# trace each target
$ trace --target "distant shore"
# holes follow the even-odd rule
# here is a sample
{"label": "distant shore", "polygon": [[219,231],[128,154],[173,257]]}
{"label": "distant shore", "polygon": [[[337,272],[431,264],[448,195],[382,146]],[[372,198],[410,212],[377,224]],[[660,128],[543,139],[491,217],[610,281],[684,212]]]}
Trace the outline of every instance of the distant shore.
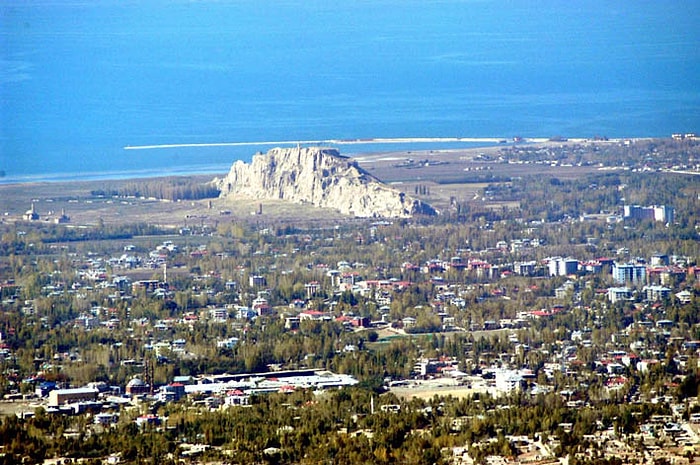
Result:
{"label": "distant shore", "polygon": [[[354,158],[364,158],[368,155],[375,155],[382,152],[391,153],[430,150],[474,150],[516,144],[579,143],[617,143],[627,140],[638,141],[652,138],[619,138],[599,140],[595,139],[554,137],[546,138],[537,137],[509,138],[487,137],[414,137],[410,138],[380,138],[272,141],[248,142],[186,143],[153,145],[125,146],[123,150],[163,150],[183,148],[246,147],[262,147],[308,145],[342,145],[358,147],[363,146],[363,150],[348,154]],[[120,180],[176,176],[211,175],[213,176],[228,172],[235,158],[228,163],[175,166],[117,171],[93,172],[65,172],[19,175],[8,175],[0,178],[0,185],[36,183],[49,183]],[[460,147],[461,143],[469,146]]]}
{"label": "distant shore", "polygon": [[[125,146],[124,150],[140,150],[207,147],[274,146],[299,145],[350,145],[373,144],[392,144],[435,143],[451,143],[455,142],[474,143],[482,143],[487,144],[507,142],[506,138],[468,138],[446,137],[422,138],[378,138],[344,139],[306,140],[271,141],[253,142],[229,142],[207,143],[187,143],[133,146]],[[529,142],[543,142],[549,139],[528,139]]]}
{"label": "distant shore", "polygon": [[[670,145],[671,138],[647,138],[600,140],[551,138],[492,144],[467,145],[457,149],[449,144],[431,143],[395,146],[390,143],[374,145],[371,151],[367,145],[356,145],[360,150],[345,153],[370,175],[405,192],[423,192],[421,199],[439,210],[447,210],[455,199],[485,202],[492,208],[510,208],[513,202],[488,202],[480,192],[489,181],[547,175],[562,180],[580,179],[591,174],[630,169],[630,165],[616,163],[616,153],[647,153],[652,140],[676,153],[683,147],[676,141]],[[261,204],[261,199],[228,201],[219,197],[196,200],[170,200],[139,191],[142,187],[191,185],[200,186],[229,171],[234,158],[219,166],[179,166],[166,170],[137,170],[117,172],[69,174],[9,183],[0,181],[0,222],[21,222],[28,209],[35,207],[43,222],[53,222],[63,210],[70,218],[69,227],[93,226],[98,218],[108,224],[152,222],[163,225],[181,225],[189,218],[209,218],[212,224],[237,218],[262,219],[299,219],[301,205],[270,201],[263,201],[264,218],[256,214]],[[307,220],[319,220],[319,211],[308,209],[304,214]],[[337,213],[325,210],[321,216],[326,220],[340,218]],[[639,147],[631,151],[627,146],[639,141]],[[677,155],[671,164],[683,165]],[[700,149],[697,142],[687,148]],[[689,168],[687,174],[698,174]],[[163,159],[171,158],[169,152]],[[653,168],[660,169],[660,162]]]}

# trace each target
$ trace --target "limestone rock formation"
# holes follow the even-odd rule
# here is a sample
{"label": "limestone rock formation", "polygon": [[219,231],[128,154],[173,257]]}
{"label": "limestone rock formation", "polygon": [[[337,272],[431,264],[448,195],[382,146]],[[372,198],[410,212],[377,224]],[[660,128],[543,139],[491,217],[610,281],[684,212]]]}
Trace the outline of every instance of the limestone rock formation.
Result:
{"label": "limestone rock formation", "polygon": [[341,156],[337,149],[320,147],[297,147],[293,148],[275,148],[264,154],[256,154],[249,164],[237,160],[223,179],[214,180],[223,198],[241,196],[256,199],[272,199],[311,204],[318,207],[333,208],[345,214],[361,217],[409,217],[415,214],[437,214],[432,207],[401,192],[383,183],[361,168],[352,159]]}

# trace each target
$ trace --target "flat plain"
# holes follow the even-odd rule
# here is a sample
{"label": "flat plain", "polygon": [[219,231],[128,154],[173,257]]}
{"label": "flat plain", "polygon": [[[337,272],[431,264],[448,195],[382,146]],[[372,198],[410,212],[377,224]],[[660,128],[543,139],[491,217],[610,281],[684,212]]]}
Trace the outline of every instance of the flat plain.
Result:
{"label": "flat plain", "polygon": [[[102,224],[147,223],[162,226],[183,226],[201,224],[212,226],[232,221],[270,221],[281,222],[294,221],[329,222],[351,220],[332,210],[278,201],[240,198],[232,199],[205,199],[190,201],[171,201],[140,197],[120,197],[98,194],[96,192],[118,190],[128,183],[153,181],[149,179],[135,179],[29,183],[0,185],[0,222],[18,221],[33,204],[42,221],[53,222],[64,211],[73,227],[88,227]],[[382,181],[406,193],[429,203],[439,210],[445,210],[453,201],[464,202],[478,200],[479,191],[491,181],[531,175],[544,175],[570,179],[579,177],[596,170],[595,165],[573,166],[510,163],[499,158],[503,145],[487,147],[455,150],[430,150],[369,153],[355,156],[359,166]],[[193,183],[207,183],[218,175],[193,175],[187,179]],[[558,142],[537,143],[537,147],[564,147],[566,143]],[[486,202],[488,207],[499,208],[507,205]],[[596,144],[608,144],[613,142],[596,142]]]}

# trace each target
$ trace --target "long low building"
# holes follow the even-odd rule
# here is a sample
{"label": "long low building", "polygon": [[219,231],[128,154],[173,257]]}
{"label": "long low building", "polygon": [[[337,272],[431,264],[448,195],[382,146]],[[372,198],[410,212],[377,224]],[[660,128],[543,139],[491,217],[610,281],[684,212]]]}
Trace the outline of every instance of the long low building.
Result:
{"label": "long low building", "polygon": [[237,389],[248,394],[270,392],[282,392],[298,388],[321,389],[337,388],[354,385],[359,382],[352,376],[343,374],[336,374],[329,371],[299,370],[301,371],[273,372],[254,374],[226,375],[219,375],[213,379],[209,377],[201,379],[199,383],[184,386],[186,394],[205,393],[217,393]]}
{"label": "long low building", "polygon": [[57,407],[69,403],[85,401],[93,401],[97,399],[99,390],[92,388],[84,388],[60,389],[54,390],[49,393],[49,401],[48,405],[52,407]]}

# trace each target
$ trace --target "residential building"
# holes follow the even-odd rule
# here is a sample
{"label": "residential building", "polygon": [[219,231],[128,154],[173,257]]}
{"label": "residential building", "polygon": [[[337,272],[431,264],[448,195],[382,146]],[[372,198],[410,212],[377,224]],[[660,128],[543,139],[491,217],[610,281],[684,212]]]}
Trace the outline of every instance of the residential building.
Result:
{"label": "residential building", "polygon": [[671,293],[671,289],[663,286],[658,286],[654,285],[652,286],[645,286],[642,290],[645,296],[645,300],[650,301],[655,301],[664,300],[670,297]]}
{"label": "residential building", "polygon": [[612,287],[607,290],[607,296],[610,302],[614,303],[618,301],[625,300],[631,298],[631,292],[629,288],[625,287]]}
{"label": "residential building", "polygon": [[626,284],[641,285],[646,283],[646,265],[630,263],[622,264],[615,262],[613,265],[613,279],[620,284]]}
{"label": "residential building", "polygon": [[623,219],[649,219],[662,222],[671,223],[674,221],[674,210],[672,207],[663,205],[656,206],[658,205],[644,207],[639,205],[625,205],[623,208]]}
{"label": "residential building", "polygon": [[314,281],[306,284],[305,285],[305,289],[307,298],[310,299],[320,292],[321,287],[319,282],[318,281]]}
{"label": "residential building", "polygon": [[519,275],[528,276],[533,275],[535,271],[536,263],[535,261],[531,261],[527,262],[516,262],[514,265],[514,272]]}
{"label": "residential building", "polygon": [[158,396],[158,400],[165,402],[175,402],[179,400],[185,396],[185,386],[180,383],[173,383],[161,387]]}
{"label": "residential building", "polygon": [[229,338],[221,340],[217,340],[217,348],[221,349],[225,348],[226,349],[233,349],[235,346],[239,341],[239,339],[235,337],[229,337]]}
{"label": "residential building", "polygon": [[218,308],[213,308],[209,310],[210,318],[215,321],[218,322],[223,322],[225,323],[228,319],[228,310],[225,308],[220,307]]}
{"label": "residential building", "polygon": [[567,258],[555,257],[550,259],[548,264],[549,272],[549,276],[566,276],[574,274],[578,271],[578,267],[579,263],[578,260],[571,258]]}
{"label": "residential building", "polygon": [[264,276],[258,275],[251,275],[249,278],[249,283],[250,287],[263,287],[267,285],[266,279]]}

